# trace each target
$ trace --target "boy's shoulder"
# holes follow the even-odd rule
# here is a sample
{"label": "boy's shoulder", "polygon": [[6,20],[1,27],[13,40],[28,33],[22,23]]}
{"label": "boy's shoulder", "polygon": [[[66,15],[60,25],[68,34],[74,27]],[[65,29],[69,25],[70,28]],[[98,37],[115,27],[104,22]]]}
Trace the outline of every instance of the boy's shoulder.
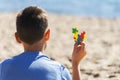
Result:
{"label": "boy's shoulder", "polygon": [[0,73],[1,75],[1,71],[4,69],[2,68],[6,69],[10,66],[11,62],[12,59],[5,59],[4,61],[0,62]]}
{"label": "boy's shoulder", "polygon": [[7,64],[11,62],[12,58],[7,58],[9,59],[6,59],[0,62],[0,65]]}

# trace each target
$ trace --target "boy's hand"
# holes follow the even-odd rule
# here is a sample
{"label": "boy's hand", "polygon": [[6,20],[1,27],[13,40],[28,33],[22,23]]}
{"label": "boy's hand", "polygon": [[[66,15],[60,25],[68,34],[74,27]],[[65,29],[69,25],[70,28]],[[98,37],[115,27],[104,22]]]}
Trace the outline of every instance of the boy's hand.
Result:
{"label": "boy's hand", "polygon": [[72,65],[77,67],[82,59],[86,54],[85,48],[85,44],[83,43],[80,44],[82,45],[78,45],[77,43],[75,43],[72,55]]}

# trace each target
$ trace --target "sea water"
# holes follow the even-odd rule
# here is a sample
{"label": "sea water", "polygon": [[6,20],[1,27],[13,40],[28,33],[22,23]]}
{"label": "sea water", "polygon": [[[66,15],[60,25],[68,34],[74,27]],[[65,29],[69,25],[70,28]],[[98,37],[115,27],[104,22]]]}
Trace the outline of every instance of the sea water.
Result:
{"label": "sea water", "polygon": [[0,10],[1,14],[3,12],[16,12],[28,6],[33,5],[34,5],[44,8],[47,12],[60,14],[73,15],[87,16],[90,17],[94,16],[98,17],[102,17],[113,18],[120,17],[120,0],[0,0]]}

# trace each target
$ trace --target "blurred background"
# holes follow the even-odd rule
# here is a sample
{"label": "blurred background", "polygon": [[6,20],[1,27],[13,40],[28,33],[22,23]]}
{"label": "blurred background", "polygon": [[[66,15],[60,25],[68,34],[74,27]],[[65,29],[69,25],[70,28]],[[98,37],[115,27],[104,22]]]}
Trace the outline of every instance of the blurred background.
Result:
{"label": "blurred background", "polygon": [[39,6],[43,8],[49,12],[53,13],[74,15],[86,16],[90,16],[105,17],[109,18],[120,17],[120,0],[101,0],[103,1],[99,0],[0,0],[0,12],[15,12],[24,8],[30,5],[35,5]]}
{"label": "blurred background", "polygon": [[71,61],[72,63],[71,55],[74,43],[73,37],[72,34],[72,28],[77,25],[79,28],[79,32],[86,31],[87,35],[87,40],[85,41],[87,54],[85,58],[81,61],[80,66],[82,80],[120,80],[120,28],[120,0],[0,0],[0,61],[10,58],[23,52],[23,48],[21,44],[16,43],[14,36],[14,34],[16,30],[16,17],[18,12],[26,7],[33,5],[39,6],[40,7],[46,10],[48,14],[49,27],[51,30],[51,38],[48,44],[47,48],[45,52],[50,57],[55,60],[59,61],[59,62],[67,67],[71,74],[72,76],[72,70]]}

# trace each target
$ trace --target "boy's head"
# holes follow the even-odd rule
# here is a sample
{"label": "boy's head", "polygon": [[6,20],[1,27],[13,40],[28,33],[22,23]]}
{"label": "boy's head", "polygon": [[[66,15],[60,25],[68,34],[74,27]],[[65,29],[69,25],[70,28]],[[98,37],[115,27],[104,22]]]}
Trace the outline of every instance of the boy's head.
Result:
{"label": "boy's head", "polygon": [[31,45],[36,42],[40,40],[44,37],[45,32],[48,26],[48,23],[46,15],[44,10],[41,9],[37,7],[31,6],[26,8],[24,10],[18,14],[16,21],[17,32],[16,32],[18,37],[19,37],[20,40],[30,45]]}

